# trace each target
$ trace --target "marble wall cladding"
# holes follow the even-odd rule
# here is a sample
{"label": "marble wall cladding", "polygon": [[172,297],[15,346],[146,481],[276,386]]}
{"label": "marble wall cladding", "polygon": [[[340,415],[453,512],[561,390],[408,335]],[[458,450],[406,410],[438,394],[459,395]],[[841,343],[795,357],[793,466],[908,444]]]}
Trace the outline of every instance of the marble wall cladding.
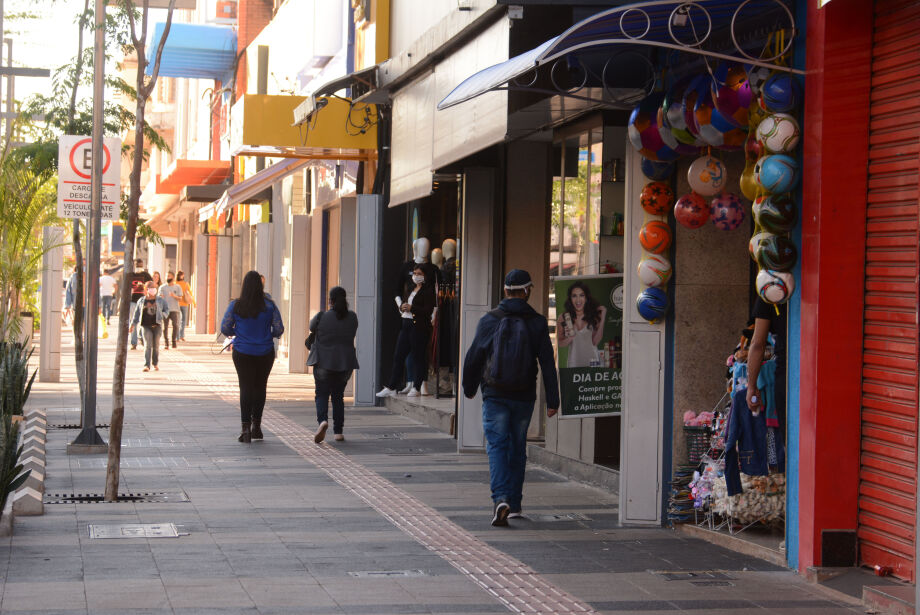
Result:
{"label": "marble wall cladding", "polygon": [[[674,352],[674,458],[676,463],[684,463],[687,457],[686,443],[683,434],[683,415],[686,410],[697,412],[710,410],[725,391],[725,360],[736,344],[749,317],[750,259],[747,246],[750,235],[750,204],[745,201],[746,219],[738,229],[729,232],[718,230],[711,223],[696,231],[675,224],[674,271],[672,290],[675,329]],[[742,153],[713,153],[726,164],[729,176],[728,191],[739,194],[738,179],[744,167],[744,158]],[[676,194],[680,196],[690,191],[686,176],[687,167],[693,159],[681,159],[677,169]]]}

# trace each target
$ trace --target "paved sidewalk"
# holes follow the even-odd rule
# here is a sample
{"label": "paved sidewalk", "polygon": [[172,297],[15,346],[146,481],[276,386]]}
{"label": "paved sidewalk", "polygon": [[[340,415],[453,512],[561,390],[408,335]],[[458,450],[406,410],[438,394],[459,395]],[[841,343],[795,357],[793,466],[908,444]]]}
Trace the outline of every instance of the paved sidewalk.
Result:
{"label": "paved sidewalk", "polygon": [[[129,352],[121,491],[126,494],[165,494],[169,501],[46,504],[44,517],[17,517],[14,535],[0,541],[0,613],[120,614],[125,613],[397,614],[576,613],[862,613],[857,602],[808,583],[790,572],[665,529],[623,529],[616,526],[616,497],[535,468],[528,471],[524,503],[526,517],[503,529],[489,526],[488,465],[483,455],[457,455],[453,438],[379,408],[348,408],[344,442],[314,445],[313,379],[301,374],[272,373],[262,442],[240,445],[236,381],[229,355],[213,355],[204,336],[174,350],[160,353],[160,372],[142,373],[142,351]],[[106,456],[67,456],[64,450],[77,431],[54,426],[79,422],[71,355],[65,353],[65,375],[61,384],[36,384],[30,405],[48,408],[46,502],[53,494],[102,494]],[[89,526],[174,523],[183,535],[167,538],[91,538]],[[108,423],[114,345],[109,339],[100,345],[99,423]]]}

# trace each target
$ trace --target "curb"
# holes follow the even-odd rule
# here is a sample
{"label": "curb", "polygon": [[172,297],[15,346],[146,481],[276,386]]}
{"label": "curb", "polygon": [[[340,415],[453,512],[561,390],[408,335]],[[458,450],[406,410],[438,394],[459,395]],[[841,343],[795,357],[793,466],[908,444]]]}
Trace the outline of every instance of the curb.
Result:
{"label": "curb", "polygon": [[8,499],[8,504],[12,503],[12,516],[35,516],[42,515],[44,511],[43,500],[45,476],[47,427],[47,422],[44,409],[34,408],[27,411],[26,418],[23,422],[20,434],[23,451],[20,461],[24,468],[32,470],[29,478]]}

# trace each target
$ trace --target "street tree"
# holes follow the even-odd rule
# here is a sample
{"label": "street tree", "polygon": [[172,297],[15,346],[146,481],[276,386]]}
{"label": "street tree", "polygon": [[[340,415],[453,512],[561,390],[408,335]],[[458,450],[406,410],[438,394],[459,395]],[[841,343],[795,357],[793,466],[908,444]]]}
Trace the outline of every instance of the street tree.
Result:
{"label": "street tree", "polygon": [[[135,147],[132,154],[124,246],[126,264],[133,262],[141,192],[140,180],[144,158],[143,145],[145,137],[145,114],[146,104],[156,84],[164,47],[170,31],[176,0],[170,0],[164,30],[155,51],[150,77],[145,76],[148,63],[146,53],[147,35],[149,23],[149,0],[142,0],[142,8],[139,12],[133,0],[119,0],[118,8],[128,20],[131,46],[137,58],[135,97]],[[129,317],[119,318],[116,339],[116,353],[113,377],[112,408],[110,428],[108,458],[104,499],[108,501],[117,501],[120,473],[121,441],[124,417],[124,395],[129,321]],[[124,283],[119,290],[119,313],[127,316],[130,303],[131,289],[129,284]]]}

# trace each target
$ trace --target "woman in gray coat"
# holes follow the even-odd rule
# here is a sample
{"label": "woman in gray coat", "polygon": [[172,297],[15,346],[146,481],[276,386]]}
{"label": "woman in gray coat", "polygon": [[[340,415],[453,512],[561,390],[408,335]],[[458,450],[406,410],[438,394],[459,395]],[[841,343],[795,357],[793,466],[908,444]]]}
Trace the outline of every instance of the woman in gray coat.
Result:
{"label": "woman in gray coat", "polygon": [[332,399],[333,429],[336,441],[344,440],[343,430],[344,418],[344,390],[353,370],[359,368],[354,343],[358,322],[356,314],[348,308],[345,289],[337,286],[329,291],[329,303],[331,307],[328,311],[319,313],[310,321],[309,330],[315,333],[315,340],[308,356],[307,365],[312,367],[316,386],[315,399],[318,427],[314,437],[316,443],[323,442],[328,426],[328,408],[330,395]]}

